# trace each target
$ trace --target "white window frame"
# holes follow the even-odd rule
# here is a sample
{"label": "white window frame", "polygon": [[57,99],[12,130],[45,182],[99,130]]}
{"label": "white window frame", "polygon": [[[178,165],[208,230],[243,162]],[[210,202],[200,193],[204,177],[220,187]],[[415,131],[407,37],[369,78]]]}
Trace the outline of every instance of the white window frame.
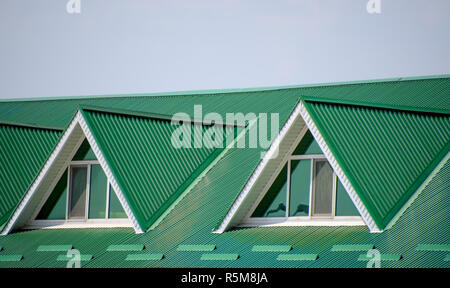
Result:
{"label": "white window frame", "polygon": [[[361,216],[336,216],[337,184],[337,175],[333,170],[332,197],[332,210],[331,216],[327,216],[313,215],[314,189],[314,170],[317,161],[327,161],[326,155],[320,154],[305,154],[303,155],[291,155],[283,164],[277,173],[280,173],[283,168],[287,165],[286,194],[286,209],[284,217],[251,217],[254,211],[254,210],[249,213],[243,222],[239,226],[245,227],[262,226],[365,226]],[[310,167],[310,178],[309,197],[308,216],[289,216],[290,202],[290,193],[291,161],[294,160],[311,160]],[[268,190],[277,177],[274,177],[273,181],[269,186]]]}
{"label": "white window frame", "polygon": [[[111,193],[111,183],[107,181],[105,218],[101,219],[99,218],[93,219],[89,219],[89,211],[90,207],[89,205],[91,189],[90,181],[92,165],[100,165],[99,160],[72,160],[66,168],[68,180],[67,181],[66,205],[65,219],[54,219],[50,220],[42,219],[33,219],[29,224],[24,227],[24,229],[58,228],[90,228],[113,227],[132,227],[131,223],[127,217],[123,218],[109,218],[109,214],[110,206],[109,208]],[[70,211],[71,183],[71,167],[87,167],[86,189],[85,216],[84,218],[74,218],[72,219],[69,217]]]}

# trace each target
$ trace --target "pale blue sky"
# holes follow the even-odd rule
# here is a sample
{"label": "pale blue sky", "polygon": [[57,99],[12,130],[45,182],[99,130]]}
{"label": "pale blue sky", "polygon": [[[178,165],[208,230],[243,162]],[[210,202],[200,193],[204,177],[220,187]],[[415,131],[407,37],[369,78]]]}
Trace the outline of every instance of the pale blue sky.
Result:
{"label": "pale blue sky", "polygon": [[446,74],[450,73],[450,16],[450,0],[381,0],[382,13],[375,15],[366,13],[366,0],[291,0],[265,1],[261,0],[193,1],[155,0],[151,1],[123,0],[81,0],[82,14],[68,14],[65,7],[68,0],[1,0],[0,8],[0,98],[35,97],[159,92],[210,89],[259,87],[411,76]]}

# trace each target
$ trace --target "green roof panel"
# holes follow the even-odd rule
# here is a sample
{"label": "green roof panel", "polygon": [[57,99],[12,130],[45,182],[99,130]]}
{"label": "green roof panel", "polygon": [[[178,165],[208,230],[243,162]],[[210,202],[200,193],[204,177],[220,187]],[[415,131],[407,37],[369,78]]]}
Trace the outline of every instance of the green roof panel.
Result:
{"label": "green roof panel", "polygon": [[254,245],[252,249],[253,252],[287,252],[291,250],[292,249],[291,245]]}
{"label": "green roof panel", "polygon": [[372,244],[336,244],[335,246],[334,244],[331,250],[331,251],[336,252],[344,252],[363,251],[367,251],[374,248],[374,245]]}
{"label": "green roof panel", "polygon": [[67,126],[79,106],[88,105],[172,115],[178,112],[185,112],[192,115],[194,105],[202,103],[203,113],[216,112],[222,115],[233,112],[253,113],[268,112],[280,112],[283,108],[283,104],[287,101],[295,103],[302,96],[312,97],[317,100],[324,99],[335,101],[354,103],[391,108],[399,108],[403,107],[424,111],[436,110],[450,112],[450,75],[409,79],[403,78],[385,80],[322,84],[282,87],[276,87],[245,89],[235,89],[216,91],[201,91],[143,94],[90,96],[80,97],[65,97],[41,99],[37,98],[26,100],[19,99],[11,100],[0,100],[0,121],[15,122],[63,128]]}
{"label": "green roof panel", "polygon": [[22,260],[23,258],[23,256],[21,255],[0,255],[0,262],[17,262]]}
{"label": "green roof panel", "polygon": [[[164,221],[154,229],[142,234],[135,234],[132,228],[59,229],[31,230],[0,237],[0,245],[6,249],[0,253],[22,254],[24,258],[19,262],[0,262],[0,267],[65,267],[67,262],[59,261],[47,253],[36,252],[36,246],[51,243],[59,244],[70,243],[84,254],[95,255],[92,260],[82,265],[86,267],[278,267],[345,267],[365,268],[367,261],[357,261],[360,252],[331,252],[333,245],[368,244],[375,246],[383,254],[402,254],[402,261],[382,261],[382,267],[450,267],[448,262],[443,261],[447,252],[427,252],[415,250],[418,244],[430,243],[430,239],[435,243],[448,244],[450,220],[449,214],[450,200],[450,162],[446,163],[399,219],[393,227],[381,233],[369,233],[365,226],[327,227],[259,227],[234,229],[222,234],[211,233],[212,228],[227,210],[249,175],[243,175],[239,169],[227,169],[227,167],[254,166],[260,158],[257,150],[248,152],[244,149],[231,149],[205,177],[209,182],[203,180],[178,204],[177,209],[170,213]],[[124,261],[128,252],[111,253],[105,251],[109,245],[117,245],[126,243],[143,243],[149,251],[157,251],[164,254],[164,261]],[[194,243],[214,243],[218,248],[210,254],[240,254],[239,261],[205,261],[196,253],[177,251],[176,247],[187,241]],[[251,250],[254,245],[291,245],[293,254],[318,254],[319,258],[314,261],[279,261],[274,253],[256,253]]]}
{"label": "green roof panel", "polygon": [[160,260],[162,259],[164,255],[161,253],[148,253],[146,254],[128,254],[125,259],[125,261],[155,261]]}
{"label": "green roof panel", "polygon": [[[128,202],[142,229],[147,230],[181,194],[220,153],[224,148],[208,148],[207,137],[201,148],[176,148],[172,143],[172,133],[183,124],[174,125],[170,120],[86,110],[82,112],[92,133]],[[233,129],[235,128],[212,127],[192,125],[186,126],[191,129],[192,137],[196,137],[194,126],[199,127],[202,133],[212,128],[216,133],[220,129]]]}
{"label": "green roof panel", "polygon": [[107,251],[140,251],[144,249],[144,245],[142,244],[122,244],[118,245],[112,245],[108,246]]}
{"label": "green roof panel", "polygon": [[4,225],[9,218],[15,207],[24,195],[48,157],[56,144],[62,131],[45,129],[0,123],[0,179],[8,179],[8,181],[0,180],[0,227]]}
{"label": "green roof panel", "polygon": [[[448,244],[450,220],[449,216],[450,166],[449,162],[439,171],[407,209],[392,228],[381,233],[368,233],[367,227],[261,227],[233,229],[222,234],[211,233],[227,212],[260,161],[260,149],[230,149],[178,204],[159,225],[143,234],[135,234],[132,228],[50,229],[23,231],[0,237],[0,245],[6,248],[0,254],[8,253],[24,255],[20,262],[0,262],[0,267],[65,267],[66,262],[57,260],[49,254],[35,251],[38,245],[71,243],[85,255],[96,256],[82,266],[89,267],[362,267],[366,266],[366,261],[357,261],[358,254],[352,253],[336,253],[331,251],[333,245],[356,243],[370,243],[385,254],[402,254],[402,261],[384,261],[381,267],[450,267],[443,259],[447,253],[426,253],[416,250],[418,244],[430,243]],[[168,114],[193,110],[193,104],[203,104],[204,112],[279,112],[281,123],[285,121],[300,97],[308,95],[317,99],[333,98],[345,102],[371,102],[375,105],[410,106],[424,110],[432,109],[450,110],[449,83],[448,76],[434,79],[428,79],[351,84],[329,85],[258,91],[241,91],[230,93],[166,97],[130,97],[120,96],[112,98],[96,99],[91,98],[66,100],[0,102],[0,119],[65,128],[79,105],[86,104]],[[126,253],[109,253],[106,247],[125,243],[141,243],[151,251],[157,251],[164,254],[164,261],[124,261]],[[218,246],[213,253],[241,255],[238,261],[203,261],[199,254],[177,251],[176,246],[187,242],[192,243],[213,244]],[[254,245],[274,245],[292,245],[292,252],[321,255],[316,261],[281,261],[272,253],[256,253],[251,250]],[[103,144],[102,150],[112,150],[115,144],[100,140]],[[95,134],[100,127],[101,121],[92,126],[97,140],[105,136]],[[112,126],[116,122],[104,120]],[[140,122],[130,118],[130,123]],[[115,170],[115,177],[121,177]],[[110,130],[105,137],[113,134]],[[410,237],[413,228],[414,237]]]}
{"label": "green roof panel", "polygon": [[320,255],[316,254],[279,254],[277,258],[278,261],[314,261],[318,259]]}
{"label": "green roof panel", "polygon": [[59,252],[71,250],[73,247],[74,246],[70,244],[68,245],[40,245],[36,250],[36,251],[43,252],[53,252],[57,251]]}
{"label": "green roof panel", "polygon": [[416,248],[416,250],[421,251],[444,251],[449,252],[450,250],[450,244],[418,244]]}
{"label": "green roof panel", "polygon": [[448,152],[450,148],[450,116],[443,114],[410,112],[397,110],[392,110],[350,105],[343,105],[321,102],[305,101],[305,106],[331,151],[379,228],[383,229],[398,212]]}
{"label": "green roof panel", "polygon": [[204,254],[201,256],[201,260],[216,261],[231,261],[236,260],[239,258],[239,254],[214,254],[210,253],[212,254]]}
{"label": "green roof panel", "polygon": [[183,244],[185,245],[180,245],[177,247],[177,251],[212,251],[217,247],[214,245],[205,245],[191,244],[187,244],[189,245]]}

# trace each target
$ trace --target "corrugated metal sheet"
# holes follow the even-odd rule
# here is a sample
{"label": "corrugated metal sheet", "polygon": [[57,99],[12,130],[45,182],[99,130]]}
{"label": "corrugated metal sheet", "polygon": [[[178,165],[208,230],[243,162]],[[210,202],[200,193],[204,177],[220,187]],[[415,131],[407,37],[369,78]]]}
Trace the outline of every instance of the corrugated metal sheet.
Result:
{"label": "corrugated metal sheet", "polygon": [[[402,254],[402,260],[382,262],[382,267],[450,267],[450,262],[443,261],[447,252],[415,250],[418,244],[449,244],[450,234],[450,167],[448,163],[433,179],[392,228],[380,234],[369,234],[366,227],[274,227],[237,229],[221,234],[210,233],[216,224],[222,219],[260,160],[260,149],[230,149],[224,156],[178,204],[156,228],[138,236],[131,228],[46,230],[39,230],[14,233],[0,238],[0,245],[5,249],[0,253],[24,255],[20,262],[0,262],[0,267],[65,267],[65,261],[55,261],[62,252],[36,252],[38,245],[62,245],[70,243],[84,255],[92,255],[93,259],[81,265],[85,267],[365,267],[366,262],[357,260],[362,252],[331,252],[334,244],[373,244],[383,254]],[[204,112],[279,112],[283,124],[301,95],[347,99],[393,105],[415,105],[406,92],[416,94],[394,81],[382,101],[377,101],[375,91],[368,98],[364,94],[364,85],[352,85],[346,93],[343,87],[334,87],[299,88],[269,91],[243,92],[229,94],[180,97],[161,97],[115,98],[99,100],[81,100],[30,102],[0,103],[0,116],[11,121],[15,120],[51,126],[66,126],[78,105],[85,104],[167,114],[184,111],[192,114],[193,104],[203,104]],[[254,245],[290,245],[293,249],[285,254],[318,254],[319,258],[314,261],[277,261],[278,253],[251,252]],[[429,102],[418,101],[417,107],[425,109],[440,107],[448,110],[448,79],[437,79],[434,85],[441,88],[430,93],[428,89],[416,90],[429,96]],[[164,254],[164,258],[158,261],[125,261],[128,251],[106,252],[109,245],[132,245],[145,244],[144,253]],[[240,254],[236,261],[200,260],[204,252],[194,251],[177,251],[177,247],[184,244],[215,245],[214,254]],[[126,128],[140,122],[123,118],[121,125]],[[418,87],[424,84],[407,81]],[[111,120],[105,119],[105,124],[113,124]],[[39,114],[50,113],[44,117]]]}
{"label": "corrugated metal sheet", "polygon": [[0,122],[0,219],[0,227],[6,221],[12,211],[23,196],[43,164],[50,154],[62,132],[57,130],[53,130],[2,124]]}
{"label": "corrugated metal sheet", "polygon": [[0,121],[15,121],[21,123],[45,125],[45,126],[65,128],[70,122],[72,117],[79,107],[92,106],[114,109],[125,109],[131,111],[172,115],[179,112],[183,112],[193,116],[194,110],[194,105],[202,105],[203,115],[212,112],[218,113],[225,118],[226,113],[234,113],[241,112],[245,114],[251,112],[257,114],[261,112],[274,113],[276,112],[281,113],[292,108],[298,100],[299,94],[289,90],[282,90],[280,91],[274,91],[248,92],[224,94],[214,94],[191,96],[170,96],[158,97],[142,96],[136,97],[124,95],[123,97],[105,98],[94,98],[84,100],[76,99],[37,101],[13,102],[4,102],[0,101]]}
{"label": "corrugated metal sheet", "polygon": [[337,85],[329,86],[325,85],[321,86],[301,89],[302,96],[310,96],[316,100],[325,99],[343,102],[356,103],[371,106],[381,106],[387,108],[406,108],[411,111],[415,109],[425,111],[439,110],[443,111],[450,112],[450,78],[448,74],[441,78],[427,79],[418,79],[381,82],[364,83]]}
{"label": "corrugated metal sheet", "polygon": [[[379,234],[369,234],[366,227],[274,227],[239,229],[221,234],[212,234],[211,229],[215,224],[223,207],[230,203],[235,195],[225,188],[224,183],[229,183],[228,188],[235,188],[243,185],[247,176],[228,168],[241,163],[245,165],[255,165],[250,152],[243,149],[233,149],[205,176],[214,181],[201,184],[184,198],[177,208],[177,213],[170,213],[165,221],[153,230],[138,235],[130,228],[48,230],[39,230],[14,233],[0,238],[0,244],[5,249],[0,253],[11,254],[21,254],[24,258],[19,262],[1,262],[0,267],[65,267],[66,261],[55,261],[62,252],[36,252],[38,245],[60,245],[70,243],[83,254],[93,255],[93,260],[81,264],[85,267],[362,267],[366,267],[366,261],[358,261],[362,251],[332,252],[333,245],[354,244],[372,244],[383,254],[402,254],[402,259],[398,261],[382,261],[381,267],[450,267],[450,263],[444,261],[447,251],[416,251],[417,244],[449,244],[450,238],[450,163],[446,164],[435,176],[395,225],[391,229]],[[125,261],[129,251],[107,252],[107,247],[114,244],[144,244],[145,248],[141,253],[162,253],[165,257],[158,261]],[[253,245],[291,245],[293,249],[285,254],[318,254],[319,258],[314,261],[277,261],[279,253],[267,252],[252,252]],[[202,251],[176,251],[179,244],[214,244],[217,248],[211,253],[224,254],[240,254],[236,261],[201,260]]]}
{"label": "corrugated metal sheet", "polygon": [[317,99],[329,99],[337,101],[347,101],[389,107],[410,107],[410,109],[429,110],[441,110],[450,112],[450,78],[447,74],[440,78],[391,81],[351,83],[335,85],[313,85],[309,87],[279,88],[272,90],[263,89],[259,91],[255,89],[243,90],[236,92],[210,92],[202,92],[197,95],[188,92],[189,96],[139,96],[127,95],[102,98],[91,97],[74,99],[53,100],[17,101],[10,102],[0,101],[0,120],[64,128],[68,125],[72,116],[79,106],[90,105],[105,107],[166,114],[171,115],[178,112],[193,114],[193,104],[202,104],[204,113],[211,112],[216,112],[224,115],[228,112],[258,113],[263,112],[282,112],[287,108],[286,104],[295,104],[301,96],[308,96]]}
{"label": "corrugated metal sheet", "polygon": [[[211,144],[207,137],[202,140],[206,141],[201,148],[175,148],[172,143],[172,135],[181,125],[173,125],[171,121],[153,118],[86,110],[83,114],[87,123],[110,167],[141,227],[146,231],[158,218],[220,153],[224,148],[206,148]],[[216,132],[221,133],[231,128],[200,126],[200,131],[204,132],[211,128]],[[192,135],[192,139],[204,136],[194,133],[193,125],[189,125]],[[193,146],[193,141],[188,142]]]}
{"label": "corrugated metal sheet", "polygon": [[450,149],[450,115],[419,113],[345,105],[310,102],[305,100],[305,105],[330,149],[379,228],[383,229],[418,188]]}

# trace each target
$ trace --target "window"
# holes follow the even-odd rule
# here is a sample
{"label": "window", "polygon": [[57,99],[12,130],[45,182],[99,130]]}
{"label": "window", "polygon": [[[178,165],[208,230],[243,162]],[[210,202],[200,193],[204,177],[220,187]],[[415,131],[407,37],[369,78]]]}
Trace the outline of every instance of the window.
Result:
{"label": "window", "polygon": [[[74,160],[57,185],[38,215],[36,219],[41,220],[54,220],[85,221],[88,219],[99,219],[128,218],[110,184],[108,183],[107,178],[98,162],[94,161],[84,164]],[[63,178],[70,180],[64,182]],[[69,186],[65,185],[68,181]]]}
{"label": "window", "polygon": [[260,219],[254,224],[267,222],[270,223],[277,219],[302,222],[314,221],[357,220],[361,220],[359,213],[340,182],[311,134],[307,132],[284,166],[279,173],[269,189],[252,214],[249,221]]}
{"label": "window", "polygon": [[90,169],[89,170],[90,166],[71,166],[69,175],[71,179],[69,189],[69,201],[68,219],[82,219],[86,218],[86,203],[88,199],[87,197],[88,193],[87,192],[88,188],[87,183],[87,173]]}
{"label": "window", "polygon": [[111,219],[128,219],[126,214],[120,202],[108,181],[106,176],[86,140],[80,147],[70,164],[41,209],[36,218],[37,221],[62,221],[66,223],[75,222],[91,222],[108,221]]}

